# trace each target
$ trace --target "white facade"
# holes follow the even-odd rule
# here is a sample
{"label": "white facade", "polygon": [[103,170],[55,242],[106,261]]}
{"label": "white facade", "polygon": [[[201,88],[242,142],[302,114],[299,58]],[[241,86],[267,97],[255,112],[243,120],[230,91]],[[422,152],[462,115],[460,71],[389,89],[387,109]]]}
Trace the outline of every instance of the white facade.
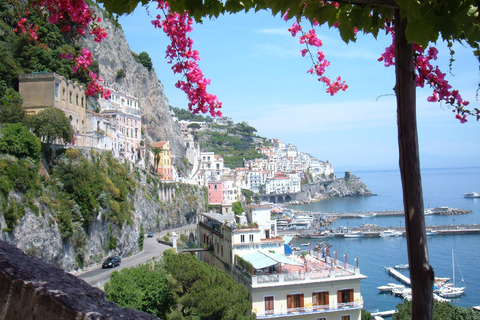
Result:
{"label": "white facade", "polygon": [[202,213],[199,217],[198,229],[199,239],[202,245],[210,246],[212,251],[199,252],[199,259],[228,273],[239,283],[245,286],[249,292],[251,304],[251,312],[256,314],[257,319],[306,320],[360,320],[363,301],[360,289],[360,282],[367,277],[360,274],[360,269],[330,257],[328,253],[325,257],[311,250],[305,258],[293,255],[285,256],[283,239],[274,237],[268,233],[264,225],[268,225],[267,218],[270,212],[260,208],[247,208],[247,216],[260,221],[250,221],[248,226],[238,225],[233,215],[224,215],[212,213]]}

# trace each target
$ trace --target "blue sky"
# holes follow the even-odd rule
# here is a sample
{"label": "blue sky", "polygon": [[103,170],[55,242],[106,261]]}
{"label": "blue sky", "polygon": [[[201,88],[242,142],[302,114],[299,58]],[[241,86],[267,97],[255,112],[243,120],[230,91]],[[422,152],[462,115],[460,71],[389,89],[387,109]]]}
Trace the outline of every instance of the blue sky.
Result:
{"label": "blue sky", "polygon": [[[298,148],[322,160],[329,160],[339,172],[344,170],[398,169],[398,152],[395,99],[393,92],[395,81],[394,67],[387,68],[377,60],[391,42],[390,36],[380,35],[376,41],[371,35],[360,35],[356,43],[345,44],[340,38],[337,30],[325,26],[315,28],[323,43],[322,49],[331,63],[326,75],[333,79],[340,75],[348,83],[349,89],[332,97],[325,92],[325,87],[306,71],[311,67],[311,62],[299,54],[303,46],[286,30],[293,24],[264,11],[257,13],[227,15],[195,25],[190,37],[194,40],[194,48],[200,52],[199,64],[205,76],[211,80],[209,92],[217,95],[223,103],[222,113],[237,122],[246,121],[258,130],[257,134],[269,138],[278,138],[284,142],[295,144]],[[428,103],[426,99],[431,90],[419,89],[417,93],[417,116],[422,168],[466,167],[479,166],[480,154],[480,124],[471,117],[466,124],[460,124],[446,106],[438,103]],[[183,92],[173,86],[180,76],[174,75],[164,57],[169,40],[161,30],[154,29],[150,22],[157,13],[152,6],[149,17],[144,8],[137,8],[133,14],[119,18],[131,49],[138,53],[144,51],[149,54],[171,105],[180,108],[187,108],[187,101]],[[469,49],[457,44],[452,74],[448,74],[448,80],[473,107],[479,107],[476,92],[479,75],[478,63]],[[440,53],[437,62],[443,72],[447,72],[449,54],[442,42],[438,44]]]}

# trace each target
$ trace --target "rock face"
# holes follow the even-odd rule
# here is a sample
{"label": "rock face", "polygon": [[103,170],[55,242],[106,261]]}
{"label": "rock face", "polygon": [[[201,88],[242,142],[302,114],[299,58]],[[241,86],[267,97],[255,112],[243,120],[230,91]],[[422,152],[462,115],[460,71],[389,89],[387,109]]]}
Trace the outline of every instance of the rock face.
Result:
{"label": "rock face", "polygon": [[152,320],[158,318],[149,314],[136,310],[121,308],[105,299],[105,293],[70,274],[66,273],[60,268],[42,261],[36,257],[28,256],[14,246],[4,241],[0,241],[0,320],[61,319],[65,320],[124,319]]}
{"label": "rock face", "polygon": [[[181,136],[181,130],[178,124],[171,117],[168,100],[163,91],[163,86],[159,80],[154,69],[149,70],[135,60],[133,56],[121,27],[113,24],[109,19],[104,19],[102,10],[96,9],[97,13],[102,19],[101,25],[109,35],[100,43],[93,42],[93,36],[88,36],[85,43],[99,64],[100,76],[104,81],[105,86],[137,97],[142,109],[142,124],[146,130],[147,146],[151,146],[156,141],[169,141],[172,149],[176,166],[183,166],[182,160],[185,156],[185,146]],[[124,77],[117,78],[117,71],[124,69]]]}
{"label": "rock face", "polygon": [[317,201],[330,198],[348,197],[357,196],[371,196],[373,195],[366,185],[361,181],[362,180],[349,172],[344,178],[334,180],[321,183],[312,184],[306,185],[302,187],[302,192],[296,196],[296,201],[291,202],[294,204],[314,202]]}
{"label": "rock face", "polygon": [[[131,200],[134,209],[132,218],[133,224],[123,224],[121,228],[102,219],[102,212],[91,225],[87,234],[81,227],[76,229],[71,239],[63,240],[55,217],[50,211],[48,207],[37,202],[40,208],[41,214],[37,215],[25,206],[26,213],[12,232],[0,231],[0,240],[11,242],[25,252],[64,269],[68,271],[74,271],[83,267],[96,266],[108,255],[117,254],[123,257],[129,256],[138,252],[141,226],[143,226],[145,233],[149,231],[157,231],[194,223],[197,212],[206,211],[207,189],[196,186],[183,184],[163,184],[157,180],[152,180],[147,184],[147,174],[139,173],[140,178],[134,195]],[[116,238],[116,247],[113,251],[107,249],[111,237]],[[6,226],[4,216],[0,214],[0,230]]]}

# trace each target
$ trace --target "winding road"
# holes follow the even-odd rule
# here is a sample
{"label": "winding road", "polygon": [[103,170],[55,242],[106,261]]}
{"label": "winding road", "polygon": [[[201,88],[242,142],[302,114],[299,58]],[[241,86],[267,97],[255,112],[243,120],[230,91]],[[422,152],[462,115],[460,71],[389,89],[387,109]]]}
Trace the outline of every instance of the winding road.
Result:
{"label": "winding road", "polygon": [[142,264],[153,258],[156,258],[161,256],[165,250],[171,248],[171,247],[157,242],[157,238],[161,238],[168,233],[177,232],[181,230],[196,228],[196,224],[192,224],[177,228],[166,230],[156,233],[151,238],[145,237],[144,246],[143,251],[129,257],[123,258],[120,266],[113,268],[102,269],[101,265],[94,269],[77,274],[77,277],[83,280],[92,286],[103,287],[104,282],[108,281],[112,272]]}

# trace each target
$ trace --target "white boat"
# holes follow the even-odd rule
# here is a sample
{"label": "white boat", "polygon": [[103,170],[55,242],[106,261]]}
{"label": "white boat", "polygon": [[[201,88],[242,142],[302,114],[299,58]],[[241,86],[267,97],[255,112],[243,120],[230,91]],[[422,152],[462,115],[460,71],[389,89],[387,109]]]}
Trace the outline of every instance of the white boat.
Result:
{"label": "white boat", "polygon": [[397,269],[407,269],[409,268],[409,264],[401,264],[399,265],[395,265],[394,268]]}
{"label": "white boat", "polygon": [[377,215],[375,212],[369,212],[371,213],[363,214],[359,214],[358,217],[362,218],[373,217]]}
{"label": "white boat", "polygon": [[465,193],[464,196],[466,198],[480,198],[480,195],[476,192],[471,192],[469,193]]}
{"label": "white boat", "polygon": [[401,290],[405,289],[405,286],[400,284],[393,283],[389,283],[386,285],[377,287],[378,290],[384,292],[391,292],[395,289],[396,290]]}
{"label": "white boat", "polygon": [[424,215],[433,215],[434,211],[433,213],[433,209],[429,208],[424,210]]}
{"label": "white boat", "polygon": [[[451,284],[446,284],[440,287],[437,291],[437,293],[440,297],[445,298],[453,298],[458,297],[464,294],[465,289],[466,291],[466,286],[462,287],[455,287],[455,265],[454,252],[452,248],[452,262],[453,280]],[[465,283],[465,282],[462,275],[462,282]]]}
{"label": "white boat", "polygon": [[464,287],[461,288],[457,287],[452,287],[444,286],[437,290],[437,294],[442,297],[445,298],[454,298],[463,295],[466,288]]}
{"label": "white boat", "polygon": [[437,231],[430,228],[429,227],[426,231],[426,236],[432,236],[437,235]]}
{"label": "white boat", "polygon": [[364,233],[361,231],[350,231],[352,232],[348,232],[344,234],[344,237],[347,238],[359,238],[364,236]]}
{"label": "white boat", "polygon": [[392,229],[388,229],[384,231],[383,231],[381,235],[383,237],[394,237],[401,236],[402,234],[402,232]]}
{"label": "white boat", "polygon": [[317,234],[313,234],[309,235],[309,238],[314,239],[318,239],[329,238],[334,237],[334,234],[329,232],[324,232]]}

